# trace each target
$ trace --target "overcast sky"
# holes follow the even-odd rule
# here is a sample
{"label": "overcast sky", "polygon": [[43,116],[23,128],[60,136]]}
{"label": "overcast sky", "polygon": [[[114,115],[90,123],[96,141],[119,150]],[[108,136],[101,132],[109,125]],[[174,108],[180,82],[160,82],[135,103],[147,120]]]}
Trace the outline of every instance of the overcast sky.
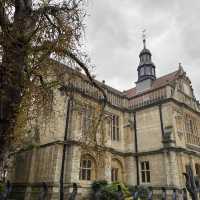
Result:
{"label": "overcast sky", "polygon": [[137,67],[139,63],[139,59],[138,55],[142,48],[142,30],[147,29],[147,48],[152,52],[152,60],[156,66],[157,77],[173,71],[178,68],[178,63],[181,62],[184,69],[192,81],[193,87],[198,99],[200,99],[200,12],[200,0],[124,0],[88,0],[88,17],[86,23],[86,47],[92,63],[96,66],[95,71],[98,80],[105,80],[108,85],[120,90],[126,90],[134,86],[137,76]]}

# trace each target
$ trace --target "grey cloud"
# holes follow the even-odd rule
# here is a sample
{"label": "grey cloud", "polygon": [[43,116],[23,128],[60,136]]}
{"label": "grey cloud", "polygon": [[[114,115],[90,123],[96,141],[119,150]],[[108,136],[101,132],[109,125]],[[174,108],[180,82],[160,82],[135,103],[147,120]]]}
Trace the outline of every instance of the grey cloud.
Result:
{"label": "grey cloud", "polygon": [[139,60],[138,55],[142,47],[142,41],[141,39],[142,29],[146,28],[148,33],[147,40],[147,44],[153,55],[153,60],[157,68],[157,72],[158,76],[168,73],[178,68],[178,62],[182,62],[183,67],[188,73],[196,93],[200,96],[200,90],[199,92],[200,83],[198,75],[200,74],[200,58],[199,54],[200,40],[199,12],[200,8],[200,0],[195,0],[191,1],[185,0],[170,0],[166,1],[156,0],[94,0],[89,2],[88,10],[89,16],[86,23],[87,27],[86,32],[88,53],[92,61],[96,66],[95,72],[97,75],[97,79],[105,79],[108,84],[116,88],[123,90],[134,86],[134,83],[137,79],[137,67]]}

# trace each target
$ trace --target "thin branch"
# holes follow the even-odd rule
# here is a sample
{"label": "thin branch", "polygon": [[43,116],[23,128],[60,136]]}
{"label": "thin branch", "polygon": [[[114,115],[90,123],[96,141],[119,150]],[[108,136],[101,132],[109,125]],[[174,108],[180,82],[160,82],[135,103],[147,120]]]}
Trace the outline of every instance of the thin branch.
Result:
{"label": "thin branch", "polygon": [[73,6],[71,6],[70,8],[69,3],[63,4],[62,6],[56,5],[49,5],[41,7],[33,12],[35,13],[33,14],[41,15],[49,13],[55,13],[63,11],[68,12],[70,12],[78,8],[78,7],[82,0],[79,0],[76,4],[73,0]]}
{"label": "thin branch", "polygon": [[82,68],[92,84],[102,93],[104,98],[103,100],[104,106],[106,105],[107,101],[107,96],[103,88],[97,84],[97,83],[92,77],[90,74],[89,70],[88,69],[85,65],[78,57],[68,50],[65,50],[65,53],[73,60]]}
{"label": "thin branch", "polygon": [[60,27],[59,27],[54,23],[52,21],[48,15],[49,14],[44,14],[47,19],[52,26],[56,29],[57,29],[58,33],[61,34],[61,30]]}

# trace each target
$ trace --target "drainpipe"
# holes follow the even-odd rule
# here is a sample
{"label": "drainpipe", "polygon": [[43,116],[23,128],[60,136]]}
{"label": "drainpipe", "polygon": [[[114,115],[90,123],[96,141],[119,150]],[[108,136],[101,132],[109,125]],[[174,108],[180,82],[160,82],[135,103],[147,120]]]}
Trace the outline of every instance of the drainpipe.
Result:
{"label": "drainpipe", "polygon": [[161,128],[162,136],[162,140],[164,137],[164,128],[163,121],[162,108],[162,104],[159,104],[159,112],[160,118]]}
{"label": "drainpipe", "polygon": [[136,172],[137,176],[137,185],[141,184],[140,183],[139,176],[139,167],[138,152],[138,142],[137,138],[138,140],[137,135],[137,126],[136,117],[136,113],[134,113],[134,127],[135,141],[135,149],[136,157],[135,155],[136,165],[136,170],[137,174]]}
{"label": "drainpipe", "polygon": [[62,158],[61,168],[60,179],[60,200],[64,200],[64,183],[63,185],[64,180],[64,176],[65,162],[66,155],[67,143],[68,130],[69,126],[70,113],[72,102],[72,97],[70,96],[68,100],[67,107],[66,119],[65,130],[64,135],[64,139]]}

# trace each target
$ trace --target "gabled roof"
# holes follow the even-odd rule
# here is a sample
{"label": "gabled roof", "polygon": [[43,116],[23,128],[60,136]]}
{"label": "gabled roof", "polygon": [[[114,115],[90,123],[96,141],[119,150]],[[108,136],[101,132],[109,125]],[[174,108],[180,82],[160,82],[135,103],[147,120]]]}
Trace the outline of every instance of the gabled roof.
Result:
{"label": "gabled roof", "polygon": [[[156,79],[156,80],[153,81],[152,86],[149,90],[144,91],[144,92],[148,92],[164,86],[170,83],[178,78],[181,73],[180,69],[177,70],[173,72]],[[139,95],[136,92],[136,87],[132,88],[126,91],[124,91],[125,95],[129,98],[132,98],[136,96],[137,95]],[[142,94],[141,92],[140,94]]]}

